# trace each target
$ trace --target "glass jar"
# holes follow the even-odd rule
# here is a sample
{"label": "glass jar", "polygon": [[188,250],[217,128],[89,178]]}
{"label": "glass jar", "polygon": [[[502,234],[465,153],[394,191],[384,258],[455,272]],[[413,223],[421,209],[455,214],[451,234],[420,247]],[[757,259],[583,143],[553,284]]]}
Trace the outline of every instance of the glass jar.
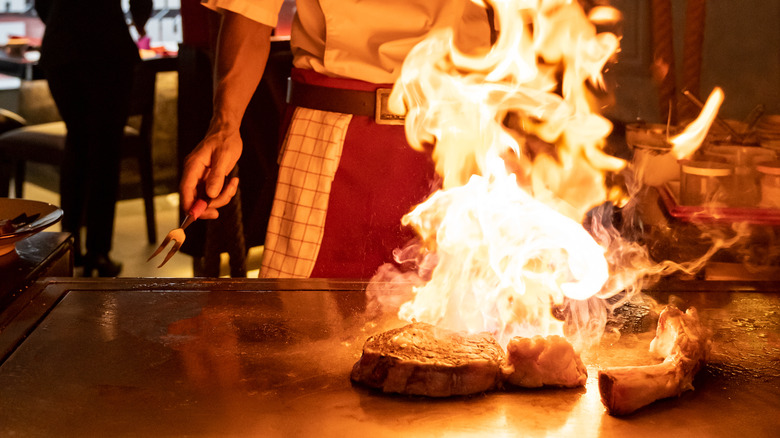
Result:
{"label": "glass jar", "polygon": [[682,205],[693,206],[701,206],[722,207],[728,205],[729,189],[734,171],[734,166],[721,162],[681,160],[681,170],[680,199]]}
{"label": "glass jar", "polygon": [[760,175],[761,200],[759,206],[763,208],[780,208],[780,161],[772,161],[770,162],[759,163],[756,167]]}

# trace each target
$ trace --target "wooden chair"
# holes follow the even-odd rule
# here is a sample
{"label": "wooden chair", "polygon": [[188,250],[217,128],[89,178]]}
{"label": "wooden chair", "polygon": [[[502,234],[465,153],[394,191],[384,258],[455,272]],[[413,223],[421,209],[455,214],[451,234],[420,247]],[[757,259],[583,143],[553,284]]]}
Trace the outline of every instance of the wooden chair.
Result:
{"label": "wooden chair", "polygon": [[[10,180],[14,181],[14,195],[18,198],[23,197],[23,183],[25,179],[26,163],[35,162],[59,166],[63,159],[67,129],[56,110],[45,80],[23,81],[20,91],[19,115],[23,121],[23,125],[0,134],[0,196],[9,196]],[[156,72],[139,66],[136,72],[131,103],[129,121],[125,128],[122,146],[122,158],[133,158],[137,163],[140,175],[142,195],[144,201],[147,225],[147,235],[150,245],[157,242],[154,206],[154,180],[152,162],[152,137],[154,114]],[[18,123],[19,119],[8,114],[9,124]]]}

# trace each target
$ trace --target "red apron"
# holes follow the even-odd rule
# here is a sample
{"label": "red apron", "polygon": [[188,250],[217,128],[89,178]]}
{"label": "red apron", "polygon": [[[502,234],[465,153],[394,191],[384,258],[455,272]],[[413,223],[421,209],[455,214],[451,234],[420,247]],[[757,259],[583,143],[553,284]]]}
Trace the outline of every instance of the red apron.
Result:
{"label": "red apron", "polygon": [[[401,217],[432,193],[435,176],[433,163],[429,153],[417,152],[407,145],[403,125],[379,125],[369,116],[353,116],[347,132],[340,161],[331,188],[323,236],[315,265],[310,276],[316,278],[370,278],[382,264],[392,261],[392,251],[403,246],[415,236],[411,229],[401,226]],[[324,86],[368,91],[391,87],[361,81],[328,77],[309,70],[294,69],[292,75],[294,81]]]}

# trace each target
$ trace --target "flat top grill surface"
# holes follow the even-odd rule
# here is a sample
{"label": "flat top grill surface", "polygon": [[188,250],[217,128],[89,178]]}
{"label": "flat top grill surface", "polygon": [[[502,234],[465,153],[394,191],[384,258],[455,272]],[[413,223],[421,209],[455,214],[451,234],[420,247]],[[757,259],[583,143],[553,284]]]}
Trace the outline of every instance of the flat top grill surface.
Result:
{"label": "flat top grill surface", "polygon": [[0,352],[7,351],[0,366],[0,435],[35,436],[361,436],[371,437],[480,435],[505,436],[674,436],[773,436],[780,427],[780,294],[767,292],[678,292],[675,299],[696,307],[715,335],[712,362],[694,380],[695,389],[678,397],[657,402],[626,418],[609,417],[598,398],[597,367],[641,360],[653,333],[626,335],[617,344],[599,351],[591,360],[587,385],[579,389],[518,390],[444,399],[387,395],[350,384],[349,373],[369,335],[404,324],[393,317],[373,314],[366,302],[363,283],[303,280],[299,281],[88,280],[55,280],[42,285],[29,304],[17,312],[0,333]]}

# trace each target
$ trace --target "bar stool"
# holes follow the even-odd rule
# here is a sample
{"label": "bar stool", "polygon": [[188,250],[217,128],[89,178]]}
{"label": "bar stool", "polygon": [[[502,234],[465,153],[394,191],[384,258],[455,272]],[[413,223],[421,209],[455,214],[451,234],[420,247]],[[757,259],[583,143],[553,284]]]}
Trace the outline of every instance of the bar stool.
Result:
{"label": "bar stool", "polygon": [[[31,162],[43,163],[58,166],[63,160],[67,129],[65,123],[61,120],[51,97],[45,80],[23,81],[20,91],[20,114],[27,124],[0,134],[0,196],[9,196],[10,180],[14,181],[14,195],[18,198],[23,197],[23,184],[25,177],[26,163]],[[154,206],[154,182],[152,162],[152,132],[154,116],[155,88],[156,72],[138,68],[136,72],[129,115],[131,122],[138,120],[138,123],[129,123],[125,127],[122,145],[122,158],[133,158],[137,163],[140,175],[142,195],[144,202],[147,227],[147,236],[150,244],[155,244],[157,239]],[[28,109],[31,104],[34,108]]]}

